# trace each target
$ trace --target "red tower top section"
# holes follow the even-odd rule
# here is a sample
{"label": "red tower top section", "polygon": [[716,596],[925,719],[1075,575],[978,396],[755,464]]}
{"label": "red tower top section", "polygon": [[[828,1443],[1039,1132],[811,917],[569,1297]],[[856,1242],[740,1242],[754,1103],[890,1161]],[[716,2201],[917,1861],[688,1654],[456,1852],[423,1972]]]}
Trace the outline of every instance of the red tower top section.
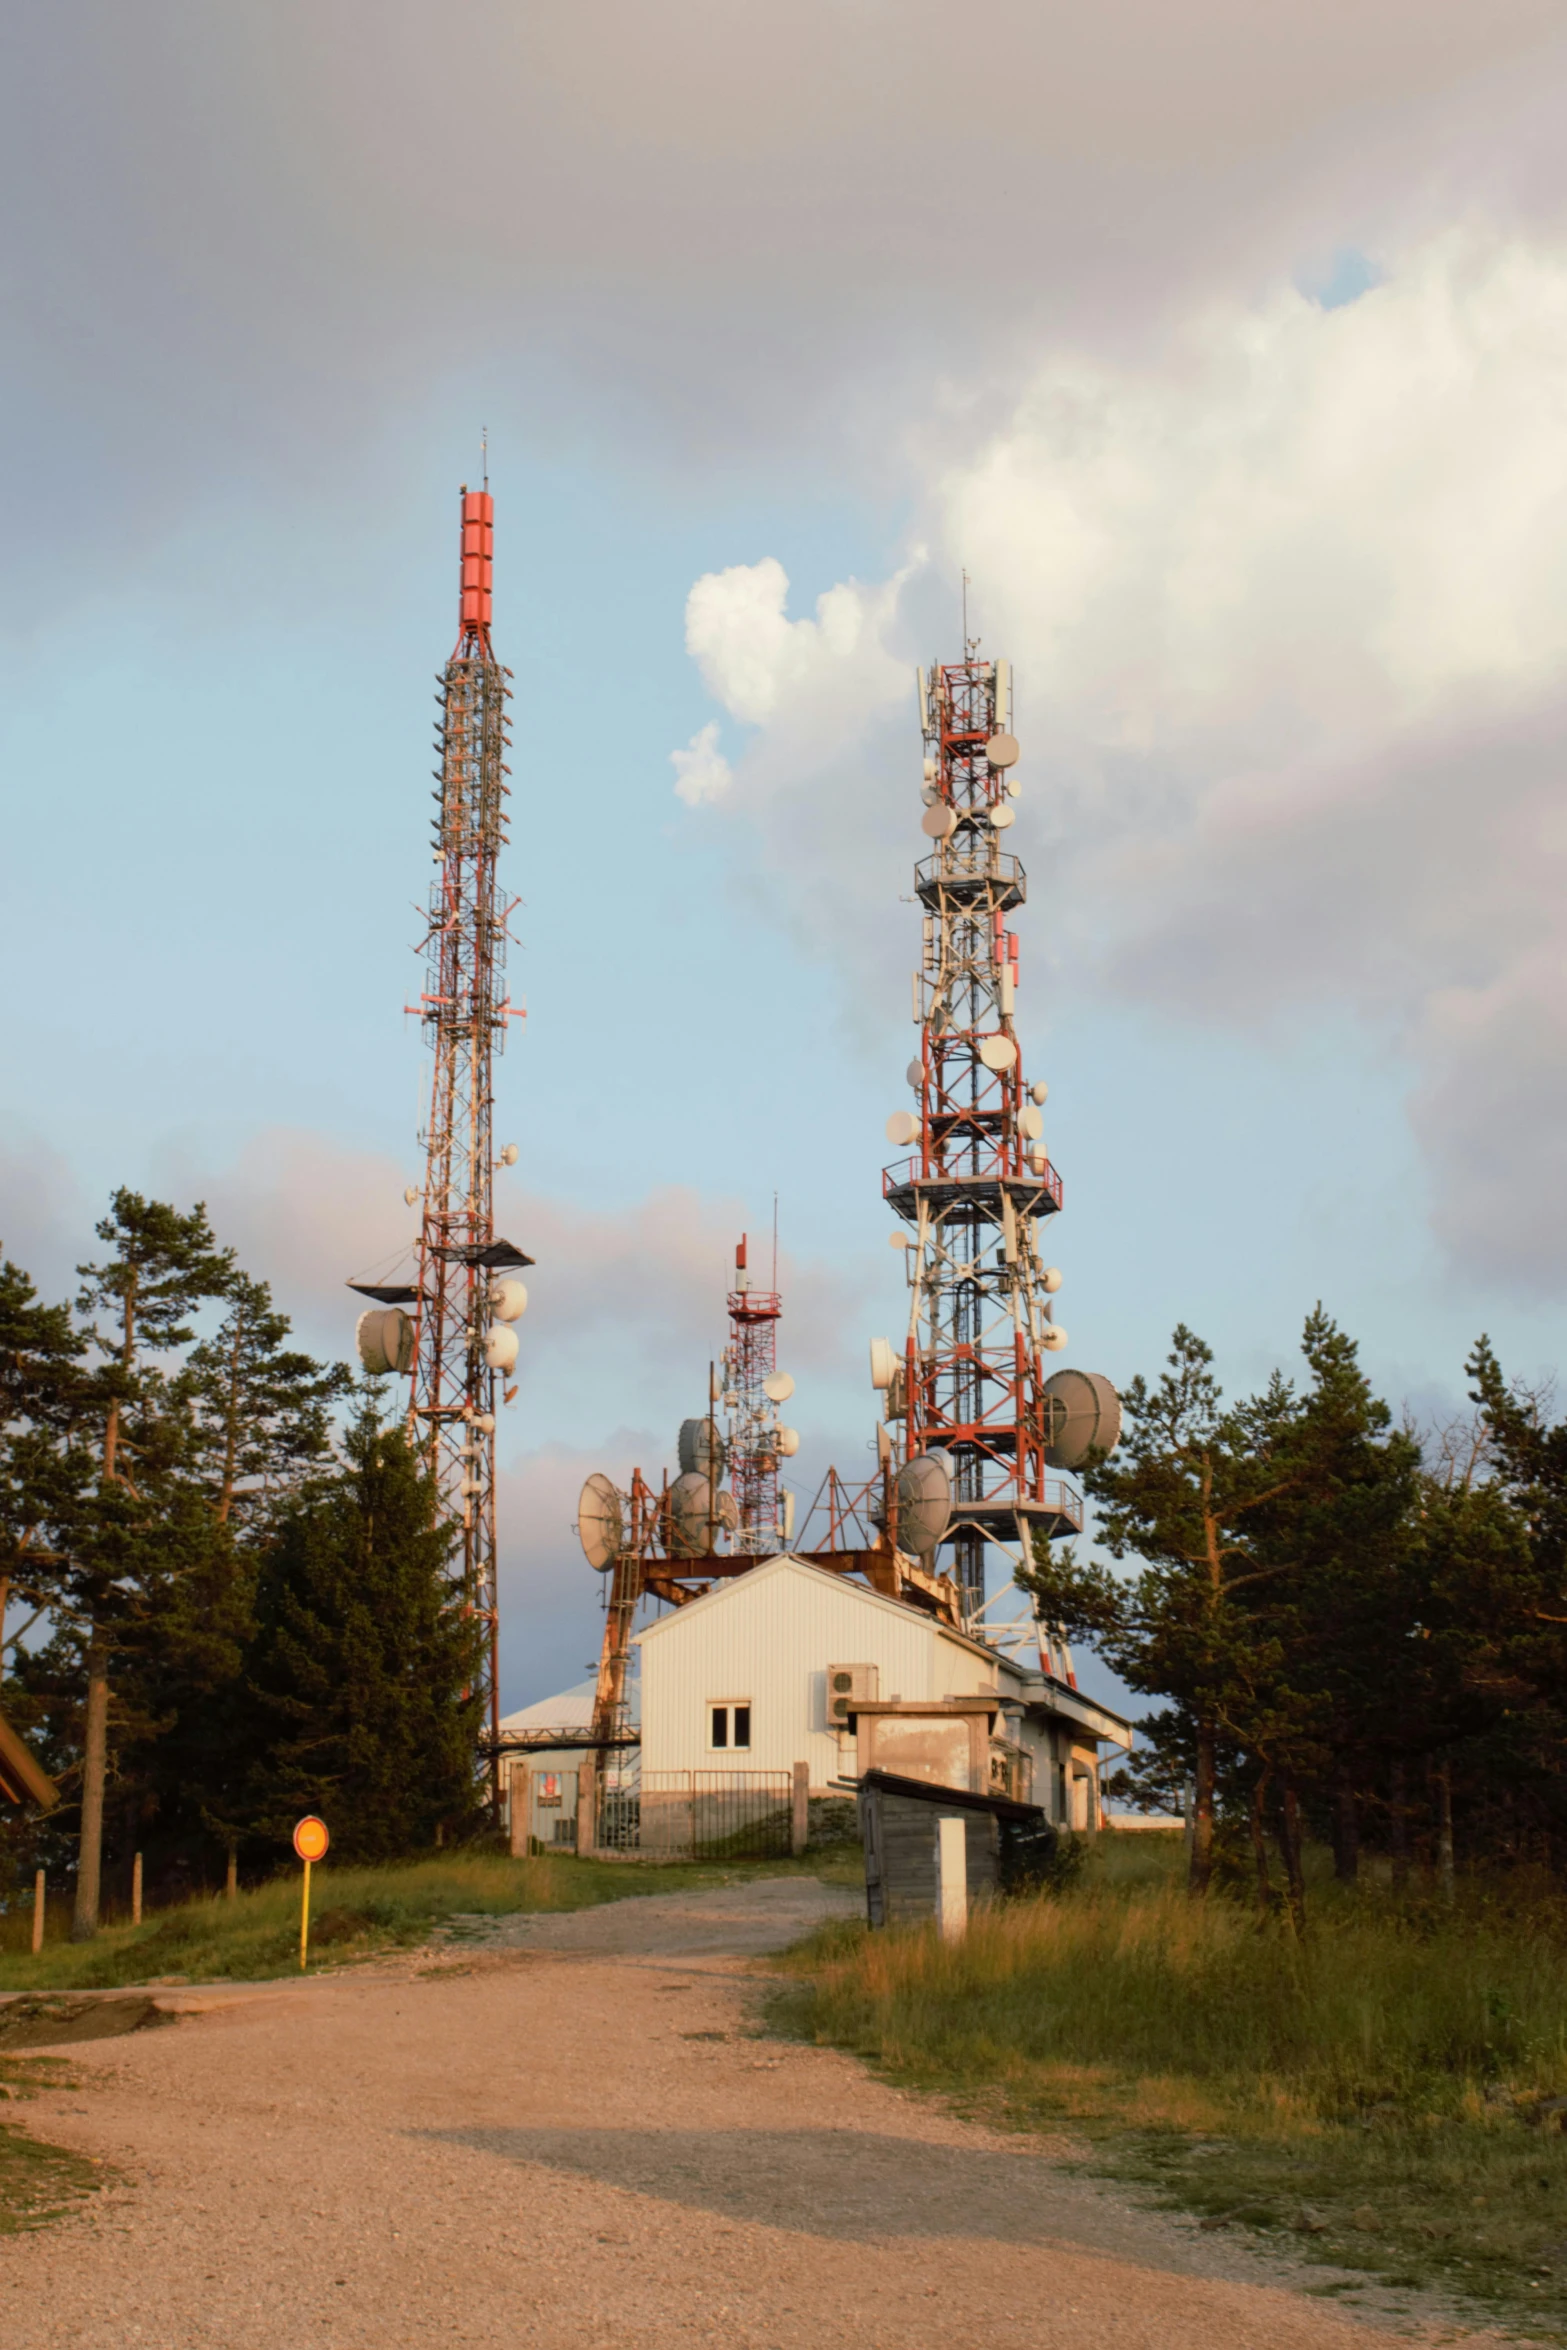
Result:
{"label": "red tower top section", "polygon": [[486,489],[476,492],[464,490],[462,498],[462,537],[460,623],[463,634],[476,633],[488,634],[492,616],[493,554],[493,497]]}

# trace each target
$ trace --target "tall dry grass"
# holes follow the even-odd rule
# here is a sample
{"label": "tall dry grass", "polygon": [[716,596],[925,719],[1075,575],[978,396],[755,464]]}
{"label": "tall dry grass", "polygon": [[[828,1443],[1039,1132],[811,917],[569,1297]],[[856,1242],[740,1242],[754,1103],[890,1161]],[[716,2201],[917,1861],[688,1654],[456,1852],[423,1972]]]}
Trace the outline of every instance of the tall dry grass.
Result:
{"label": "tall dry grass", "polygon": [[992,2117],[1027,2126],[1074,2124],[1092,2165],[1220,2224],[1276,2231],[1338,2273],[1318,2290],[1344,2292],[1367,2270],[1394,2288],[1429,2286],[1567,2341],[1567,2142],[1546,2100],[1567,2093],[1567,1906],[1550,1884],[1520,1877],[1461,1886],[1456,1906],[1314,1884],[1304,1940],[1237,1899],[1191,1903],[1179,1882],[1181,1853],[1152,1838],[1103,1839],[1083,1882],[1058,1895],[977,1914],[963,1943],[944,1946],[932,1928],[869,1934],[861,1927],[829,1927],[786,1961],[796,1980],[779,2003],[782,2026],[857,2051],[912,2084],[943,2090]]}
{"label": "tall dry grass", "polygon": [[1319,1901],[1304,1940],[1227,1899],[1194,1904],[1165,1871],[1140,1870],[1131,1882],[1092,1881],[1064,1897],[1008,1905],[977,1915],[964,1942],[945,1946],[933,1929],[868,1936],[811,1955],[813,2031],[906,2071],[1064,2093],[1075,2070],[1137,2088],[1144,2108],[1158,2104],[1151,2085],[1230,2115],[1338,2122],[1384,2107],[1448,2117],[1473,2109],[1493,2083],[1544,2096],[1567,2090],[1567,1915],[1557,1899],[1471,1892],[1453,1913],[1371,1897]]}

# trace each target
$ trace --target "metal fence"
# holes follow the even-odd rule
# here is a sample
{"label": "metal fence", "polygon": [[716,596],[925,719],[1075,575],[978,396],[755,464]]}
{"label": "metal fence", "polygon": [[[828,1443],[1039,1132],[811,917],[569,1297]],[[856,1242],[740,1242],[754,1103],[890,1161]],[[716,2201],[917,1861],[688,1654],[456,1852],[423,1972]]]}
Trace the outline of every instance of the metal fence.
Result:
{"label": "metal fence", "polygon": [[787,1856],[791,1849],[792,1781],[789,1771],[696,1771],[651,1772],[601,1784],[598,1793],[597,1846],[668,1860],[729,1860]]}

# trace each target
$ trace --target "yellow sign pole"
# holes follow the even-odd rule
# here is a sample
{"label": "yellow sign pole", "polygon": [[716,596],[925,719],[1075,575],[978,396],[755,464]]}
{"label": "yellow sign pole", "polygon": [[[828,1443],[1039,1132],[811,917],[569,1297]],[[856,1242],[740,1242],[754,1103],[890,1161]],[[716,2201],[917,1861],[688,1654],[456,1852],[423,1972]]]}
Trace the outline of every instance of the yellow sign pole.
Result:
{"label": "yellow sign pole", "polygon": [[296,1825],[293,1838],[294,1847],[303,1864],[303,1880],[299,1951],[300,1971],[306,1971],[308,1958],[311,1868],[314,1861],[323,1858],[329,1846],[329,1834],[324,1822],[314,1815],[308,1815]]}

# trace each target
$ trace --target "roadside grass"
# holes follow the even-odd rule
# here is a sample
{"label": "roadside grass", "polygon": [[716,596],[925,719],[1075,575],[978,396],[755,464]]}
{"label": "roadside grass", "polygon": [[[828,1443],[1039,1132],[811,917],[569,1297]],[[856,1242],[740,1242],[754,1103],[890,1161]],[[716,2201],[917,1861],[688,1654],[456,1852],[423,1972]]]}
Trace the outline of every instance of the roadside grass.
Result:
{"label": "roadside grass", "polygon": [[[777,2027],[852,2050],[902,2082],[954,2095],[968,2112],[1015,2127],[1071,2127],[1096,2170],[1152,2187],[1163,2200],[1217,2223],[1276,2233],[1298,2253],[1399,2286],[1456,2293],[1534,2332],[1567,2339],[1567,2138],[1549,2100],[1567,2097],[1567,1904],[1545,1880],[1522,1875],[1460,1885],[1457,1905],[1314,1882],[1304,1942],[1233,1898],[1187,1901],[1178,1839],[1105,1836],[1083,1881],[1065,1896],[1010,1903],[974,1917],[965,1942],[944,1946],[934,1931],[831,1925],[787,1957]],[[1317,2290],[1354,2291],[1342,2274]]]}
{"label": "roadside grass", "polygon": [[[687,1890],[778,1874],[835,1875],[846,1865],[840,1856],[718,1866],[604,1863],[561,1854],[515,1859],[501,1853],[472,1850],[376,1868],[317,1866],[312,1879],[311,1970],[362,1959],[376,1952],[419,1944],[438,1931],[460,1940],[481,1918],[525,1911],[565,1911],[643,1894]],[[36,1957],[30,1951],[30,1907],[0,1918],[0,1992],[101,1990],[133,1985],[263,1979],[297,1971],[301,1877],[296,1869],[230,1899],[208,1895],[146,1915],[141,1926],[110,1922],[90,1944],[69,1943],[67,1913],[50,1917],[51,1938]]]}
{"label": "roadside grass", "polygon": [[[84,2196],[99,2189],[110,2175],[105,2166],[68,2150],[40,2142],[6,2120],[0,2122],[0,2238],[40,2226],[63,2215]],[[68,2062],[59,2058],[0,2059],[0,2100],[22,2099],[41,2090],[75,2086]]]}

